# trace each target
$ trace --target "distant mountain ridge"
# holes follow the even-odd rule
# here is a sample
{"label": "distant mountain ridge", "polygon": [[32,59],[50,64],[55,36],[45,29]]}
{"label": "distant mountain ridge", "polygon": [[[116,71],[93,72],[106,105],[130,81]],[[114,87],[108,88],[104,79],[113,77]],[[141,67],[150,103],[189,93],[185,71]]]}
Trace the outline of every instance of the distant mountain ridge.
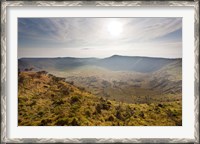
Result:
{"label": "distant mountain ridge", "polygon": [[77,68],[77,67],[89,65],[102,67],[110,70],[117,71],[132,71],[144,73],[154,72],[160,69],[169,64],[176,63],[182,63],[182,59],[180,58],[176,58],[172,59],[166,58],[145,57],[139,56],[129,56],[113,55],[113,56],[101,59],[97,58],[77,58],[73,57],[53,58],[22,58],[18,60],[18,63],[19,69],[24,70],[25,68],[29,68],[32,67],[36,70],[41,70],[56,69],[60,70]]}

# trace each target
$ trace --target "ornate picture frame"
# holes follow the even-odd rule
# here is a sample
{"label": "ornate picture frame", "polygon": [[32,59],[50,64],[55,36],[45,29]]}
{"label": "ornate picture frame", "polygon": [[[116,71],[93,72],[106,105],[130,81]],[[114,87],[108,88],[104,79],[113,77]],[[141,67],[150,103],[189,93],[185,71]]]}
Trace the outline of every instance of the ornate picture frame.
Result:
{"label": "ornate picture frame", "polygon": [[[119,142],[124,143],[199,143],[199,1],[138,1],[63,1],[59,2],[53,1],[2,1],[1,4],[1,143],[57,143],[61,142],[66,143],[113,143]],[[8,7],[15,7],[19,8],[28,7],[28,6],[43,7],[47,8],[56,7],[93,7],[94,9],[97,7],[135,7],[139,8],[143,6],[144,7],[153,7],[151,6],[160,7],[192,7],[194,10],[194,58],[195,62],[194,73],[194,116],[194,138],[183,137],[175,138],[170,137],[160,138],[147,138],[149,137],[141,138],[106,138],[108,137],[102,138],[93,138],[95,137],[87,138],[82,138],[79,135],[78,138],[62,137],[64,138],[29,138],[23,137],[17,138],[13,138],[7,137],[10,129],[9,123],[11,121],[7,118],[8,114],[8,105],[7,107],[9,101],[7,97],[9,93],[8,76],[9,71],[7,67],[10,59],[7,55],[8,51],[8,28],[7,30],[8,22]]]}

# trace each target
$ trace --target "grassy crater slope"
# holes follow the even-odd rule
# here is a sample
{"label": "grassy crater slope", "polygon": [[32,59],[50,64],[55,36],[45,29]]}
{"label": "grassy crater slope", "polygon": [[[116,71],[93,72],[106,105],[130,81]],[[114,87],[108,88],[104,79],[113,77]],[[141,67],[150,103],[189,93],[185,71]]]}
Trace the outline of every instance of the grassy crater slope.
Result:
{"label": "grassy crater slope", "polygon": [[18,125],[21,126],[88,126],[152,126],[150,125],[159,126],[178,126],[182,125],[182,105],[181,101],[167,102],[159,103],[137,104],[131,104],[108,100],[101,97],[98,97],[88,92],[83,88],[75,86],[73,83],[66,82],[64,78],[56,77],[44,71],[35,72],[27,71],[25,72],[19,72],[18,81]]}

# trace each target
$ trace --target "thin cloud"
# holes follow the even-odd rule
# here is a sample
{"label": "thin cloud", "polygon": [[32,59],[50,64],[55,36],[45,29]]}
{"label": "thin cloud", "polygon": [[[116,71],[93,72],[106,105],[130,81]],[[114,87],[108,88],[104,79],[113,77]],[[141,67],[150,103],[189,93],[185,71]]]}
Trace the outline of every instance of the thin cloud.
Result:
{"label": "thin cloud", "polygon": [[[182,28],[182,18],[18,18],[18,44],[19,52],[21,52],[20,49],[31,49],[35,49],[35,56],[42,52],[39,50],[50,49],[54,49],[58,50],[62,48],[69,49],[73,48],[75,49],[89,51],[92,49],[96,50],[98,49],[102,51],[108,49],[112,50],[124,48],[125,49],[131,49],[131,53],[137,44],[143,47],[147,46],[145,50],[149,50],[148,45],[146,45],[150,43],[157,47],[161,50],[160,43],[170,44],[171,43],[181,43],[182,39],[181,40],[182,34],[181,32]],[[122,25],[122,31],[118,37],[112,37],[109,33],[107,29],[107,25],[113,21],[119,21]],[[181,48],[176,48],[179,46],[171,44],[170,46],[175,48],[169,53],[180,53],[179,56],[180,56],[182,52]],[[28,50],[26,52],[27,56],[32,54],[28,54]],[[94,56],[98,57],[98,53]],[[166,57],[170,57],[170,55],[166,55]],[[81,52],[79,55],[81,56]],[[159,53],[156,54],[159,55]]]}

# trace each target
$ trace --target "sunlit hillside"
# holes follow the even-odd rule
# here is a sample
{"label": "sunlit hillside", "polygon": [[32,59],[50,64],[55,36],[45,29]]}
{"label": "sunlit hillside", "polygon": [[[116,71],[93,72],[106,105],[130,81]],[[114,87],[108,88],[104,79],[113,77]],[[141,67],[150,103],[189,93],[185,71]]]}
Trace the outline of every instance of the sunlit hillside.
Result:
{"label": "sunlit hillside", "polygon": [[162,58],[145,57],[131,56],[126,56],[114,55],[109,57],[101,59],[99,58],[76,58],[72,57],[54,58],[25,58],[19,59],[19,69],[23,71],[30,67],[35,71],[39,71],[44,70],[56,76],[65,78],[67,82],[72,82],[79,87],[83,87],[87,91],[91,92],[93,95],[105,98],[111,100],[115,100],[120,102],[133,103],[143,103],[166,102],[181,101],[182,97],[182,59],[178,58],[174,59]]}
{"label": "sunlit hillside", "polygon": [[152,126],[150,125],[159,126],[182,126],[182,104],[180,99],[175,100],[170,102],[161,102],[157,101],[145,103],[135,104],[137,103],[128,103],[121,101],[109,100],[105,97],[97,96],[93,94],[86,89],[82,87],[76,85],[73,81],[67,83],[65,78],[57,77],[44,71],[31,71],[30,69],[25,71],[19,71],[18,78],[18,125],[21,126],[90,126]]}

